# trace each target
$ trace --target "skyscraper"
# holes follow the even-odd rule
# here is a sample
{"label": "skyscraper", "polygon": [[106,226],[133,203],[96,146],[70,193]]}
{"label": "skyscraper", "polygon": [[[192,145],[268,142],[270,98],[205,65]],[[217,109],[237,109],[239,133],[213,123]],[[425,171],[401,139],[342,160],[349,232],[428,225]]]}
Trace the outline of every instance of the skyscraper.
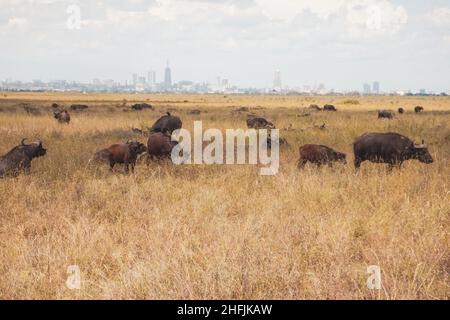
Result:
{"label": "skyscraper", "polygon": [[274,74],[273,89],[278,91],[281,90],[282,87],[281,74],[280,70],[276,70]]}
{"label": "skyscraper", "polygon": [[164,86],[165,90],[170,90],[172,87],[172,85],[171,70],[169,66],[169,62],[167,59],[167,64],[165,70]]}
{"label": "skyscraper", "polygon": [[152,86],[156,84],[156,72],[154,70],[150,70],[148,73],[147,81],[150,86]]}
{"label": "skyscraper", "polygon": [[375,94],[379,94],[380,92],[380,86],[379,82],[375,81],[374,83],[373,81],[372,92]]}
{"label": "skyscraper", "polygon": [[367,95],[371,93],[371,88],[369,84],[367,83],[366,82],[363,86],[363,93]]}
{"label": "skyscraper", "polygon": [[132,77],[133,86],[136,86],[138,81],[138,76],[137,74],[133,74]]}

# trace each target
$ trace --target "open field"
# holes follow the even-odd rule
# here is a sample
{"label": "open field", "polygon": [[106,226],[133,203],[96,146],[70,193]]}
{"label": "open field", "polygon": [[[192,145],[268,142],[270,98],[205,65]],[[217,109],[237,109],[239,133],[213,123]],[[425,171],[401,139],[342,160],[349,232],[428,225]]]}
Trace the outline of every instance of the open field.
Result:
{"label": "open field", "polygon": [[[0,93],[0,154],[5,154],[23,138],[42,139],[47,156],[33,160],[31,174],[0,180],[0,298],[51,299],[131,299],[450,299],[450,97],[313,97],[189,95],[97,95],[42,93]],[[146,128],[168,110],[182,118],[184,128],[192,129],[194,120],[203,120],[203,128],[246,128],[246,112],[235,111],[242,106],[272,121],[291,145],[280,149],[280,170],[276,176],[260,176],[258,166],[226,166],[153,164],[148,167],[138,163],[135,174],[125,175],[120,165],[113,174],[104,166],[87,165],[96,149],[131,138],[146,142],[146,137],[132,132],[131,127]],[[365,162],[358,173],[353,168],[352,141],[363,132],[399,132],[418,142],[424,139],[435,161],[429,165],[410,160],[399,170],[387,171],[385,166]],[[309,165],[300,172],[296,166],[299,146],[306,143],[324,144],[347,154],[348,164],[319,169]],[[68,106],[73,103],[87,103],[91,108],[73,113],[70,125],[58,124],[51,114],[53,102]],[[366,285],[369,265],[381,266],[382,290],[369,290]],[[65,286],[69,265],[79,265],[81,272],[81,289],[70,290]],[[391,120],[377,120],[376,109],[396,109],[403,106],[408,112]],[[315,112],[303,110],[312,103],[337,105],[339,112]],[[123,112],[134,102],[146,102],[154,105],[155,110]],[[422,105],[426,111],[417,115],[412,111],[415,105]],[[192,109],[202,110],[199,115],[189,114]],[[313,126],[326,123],[325,131]],[[293,130],[282,130],[291,124]]]}

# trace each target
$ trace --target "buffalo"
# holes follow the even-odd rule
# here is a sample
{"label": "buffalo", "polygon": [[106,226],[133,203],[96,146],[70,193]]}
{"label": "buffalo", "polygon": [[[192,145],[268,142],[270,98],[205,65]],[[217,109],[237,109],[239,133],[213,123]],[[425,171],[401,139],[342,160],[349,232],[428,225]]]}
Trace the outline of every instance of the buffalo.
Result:
{"label": "buffalo", "polygon": [[422,144],[416,144],[406,137],[397,133],[388,132],[390,133],[366,133],[356,139],[353,144],[354,154],[354,162],[355,168],[359,168],[362,162],[367,160],[376,163],[388,163],[391,169],[395,165],[401,166],[404,161],[411,159],[415,159],[427,164],[432,163],[433,159],[423,141]]}
{"label": "buffalo", "polygon": [[336,151],[324,145],[307,144],[299,147],[299,153],[300,157],[298,161],[298,167],[303,168],[306,164],[308,162],[314,163],[319,167],[326,164],[331,167],[333,162],[338,162],[346,163],[346,154]]}
{"label": "buffalo", "polygon": [[378,113],[378,118],[380,118],[393,119],[394,115],[392,111],[388,110],[379,110]]}
{"label": "buffalo", "polygon": [[54,116],[54,118],[58,120],[59,123],[64,123],[69,124],[71,119],[70,116],[70,115],[66,110],[60,111],[58,110],[53,112]]}
{"label": "buffalo", "polygon": [[172,149],[179,143],[176,141],[171,141],[171,137],[168,130],[164,132],[154,132],[150,134],[148,139],[147,146],[148,160],[167,158],[171,156]]}
{"label": "buffalo", "polygon": [[87,109],[90,108],[86,105],[78,104],[74,104],[70,106],[70,109],[74,111]]}
{"label": "buffalo", "polygon": [[182,125],[182,122],[180,118],[176,116],[172,116],[169,111],[167,114],[158,119],[153,125],[150,129],[150,133],[160,132],[163,133],[167,132],[171,135],[175,130],[180,129],[181,129]]}
{"label": "buffalo", "polygon": [[120,143],[114,144],[109,147],[105,149],[100,150],[95,153],[94,160],[108,162],[110,167],[111,172],[113,169],[115,164],[119,163],[125,165],[125,172],[128,173],[129,171],[129,167],[131,164],[131,171],[134,172],[134,168],[136,163],[137,157],[147,151],[145,145],[137,141],[133,140],[125,143]]}
{"label": "buffalo", "polygon": [[268,121],[264,118],[255,116],[249,116],[247,120],[247,126],[248,128],[259,129],[273,129],[275,128],[274,124]]}
{"label": "buffalo", "polygon": [[398,112],[399,114],[403,114],[405,111],[401,106],[399,109],[398,107]]}
{"label": "buffalo", "polygon": [[22,170],[29,174],[31,167],[31,161],[35,158],[46,155],[46,149],[43,148],[41,140],[30,144],[25,144],[26,137],[25,139],[22,139],[21,144],[15,147],[11,150],[5,155],[0,157],[0,177],[8,175],[17,176]]}
{"label": "buffalo", "polygon": [[309,107],[309,109],[319,111],[323,110],[316,104],[311,104]]}
{"label": "buffalo", "polygon": [[131,106],[132,111],[133,110],[137,110],[138,111],[142,110],[147,109],[153,110],[154,109],[152,105],[145,103],[138,103]]}
{"label": "buffalo", "polygon": [[328,111],[337,111],[336,107],[334,105],[326,104],[325,106],[324,104],[323,110]]}
{"label": "buffalo", "polygon": [[420,113],[425,109],[421,106],[416,106],[414,109],[415,113]]}

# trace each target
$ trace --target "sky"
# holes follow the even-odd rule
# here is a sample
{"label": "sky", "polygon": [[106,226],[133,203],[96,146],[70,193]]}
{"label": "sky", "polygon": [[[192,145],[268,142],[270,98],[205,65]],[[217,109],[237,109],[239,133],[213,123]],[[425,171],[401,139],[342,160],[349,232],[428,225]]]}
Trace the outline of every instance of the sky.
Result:
{"label": "sky", "polygon": [[275,70],[280,69],[283,84],[292,87],[324,83],[328,89],[343,90],[361,90],[364,82],[380,81],[382,91],[427,89],[437,92],[450,91],[450,0],[236,0],[12,0],[0,0],[0,78],[26,81],[34,79],[50,80],[61,79],[81,81],[91,81],[95,78],[123,81],[130,80],[133,73],[146,74],[149,69],[156,70],[157,81],[162,81],[164,66],[169,58],[173,80],[213,81],[219,76],[241,87],[271,87]]}

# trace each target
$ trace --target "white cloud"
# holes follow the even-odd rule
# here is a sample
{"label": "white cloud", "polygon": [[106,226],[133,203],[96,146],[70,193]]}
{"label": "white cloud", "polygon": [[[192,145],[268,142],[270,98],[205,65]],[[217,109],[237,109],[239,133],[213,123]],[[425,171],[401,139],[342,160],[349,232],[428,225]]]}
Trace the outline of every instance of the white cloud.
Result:
{"label": "white cloud", "polygon": [[436,8],[431,12],[427,14],[427,17],[430,22],[434,25],[440,27],[450,27],[450,8],[444,7],[439,7],[441,8]]}

